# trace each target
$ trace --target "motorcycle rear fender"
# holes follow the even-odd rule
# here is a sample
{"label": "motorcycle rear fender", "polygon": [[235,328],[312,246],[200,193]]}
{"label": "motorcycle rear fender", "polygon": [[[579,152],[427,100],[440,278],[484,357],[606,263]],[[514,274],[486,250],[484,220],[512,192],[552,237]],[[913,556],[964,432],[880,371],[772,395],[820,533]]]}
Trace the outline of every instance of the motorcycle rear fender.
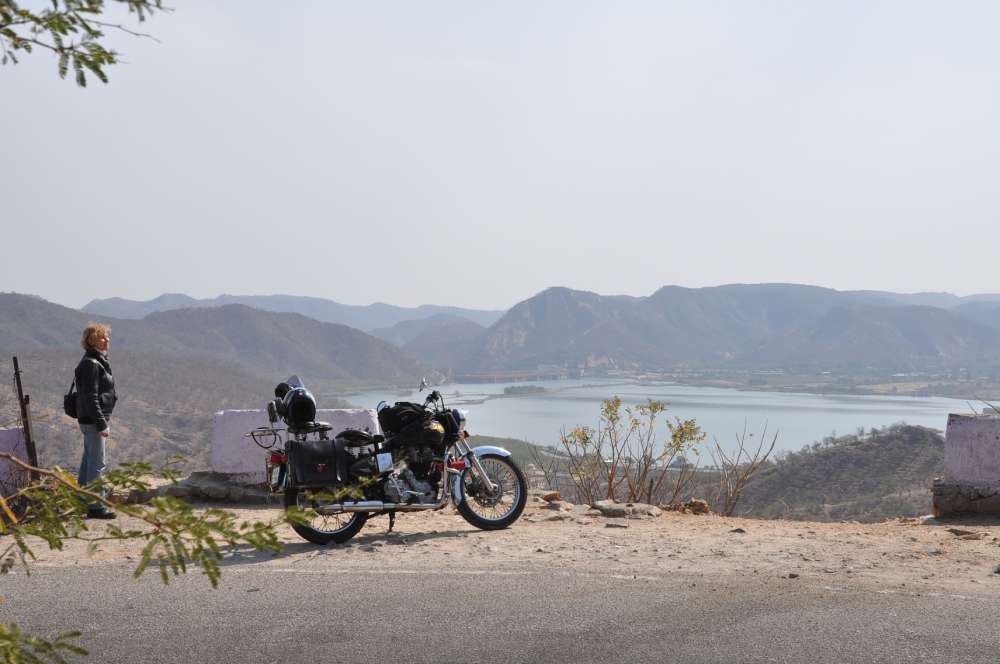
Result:
{"label": "motorcycle rear fender", "polygon": [[[475,447],[471,451],[478,457],[488,454],[492,454],[506,458],[511,456],[511,452],[502,447],[484,445]],[[454,481],[452,491],[453,502],[457,506],[461,503],[462,499],[461,484],[461,478],[459,477]]]}

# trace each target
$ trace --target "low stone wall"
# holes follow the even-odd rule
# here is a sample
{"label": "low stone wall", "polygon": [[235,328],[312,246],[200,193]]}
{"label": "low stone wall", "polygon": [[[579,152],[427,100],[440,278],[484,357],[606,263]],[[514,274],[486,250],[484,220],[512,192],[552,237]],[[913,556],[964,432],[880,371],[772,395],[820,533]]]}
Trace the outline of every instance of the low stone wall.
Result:
{"label": "low stone wall", "polygon": [[[232,481],[248,484],[257,484],[265,481],[265,460],[268,453],[243,434],[260,427],[270,426],[265,410],[228,410],[215,413],[210,458],[210,469],[214,473],[231,477]],[[374,433],[380,433],[375,411],[367,409],[319,409],[316,416],[317,420],[329,423],[332,427],[331,435],[348,428],[368,430]]]}
{"label": "low stone wall", "polygon": [[1000,516],[1000,417],[993,415],[966,415],[950,414],[948,420],[945,441],[945,477],[935,480],[932,490],[934,514],[940,517],[968,515],[987,515]]}
{"label": "low stone wall", "polygon": [[[17,488],[27,484],[29,477],[28,473],[19,467],[3,458],[0,462],[0,495],[7,496],[15,492]],[[27,451],[20,427],[10,429],[0,429],[0,453],[6,453],[24,461],[28,461]]]}

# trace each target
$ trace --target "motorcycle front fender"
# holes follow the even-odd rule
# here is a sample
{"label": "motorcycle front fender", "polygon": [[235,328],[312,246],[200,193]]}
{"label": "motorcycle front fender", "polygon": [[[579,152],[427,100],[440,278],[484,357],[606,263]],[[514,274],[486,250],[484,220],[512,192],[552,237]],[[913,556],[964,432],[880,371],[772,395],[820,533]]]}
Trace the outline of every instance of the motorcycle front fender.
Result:
{"label": "motorcycle front fender", "polygon": [[[510,457],[512,453],[504,448],[494,446],[485,445],[476,447],[471,450],[478,458],[488,453],[503,457]],[[453,479],[452,492],[452,497],[456,507],[462,502],[461,480],[461,476],[457,476]]]}

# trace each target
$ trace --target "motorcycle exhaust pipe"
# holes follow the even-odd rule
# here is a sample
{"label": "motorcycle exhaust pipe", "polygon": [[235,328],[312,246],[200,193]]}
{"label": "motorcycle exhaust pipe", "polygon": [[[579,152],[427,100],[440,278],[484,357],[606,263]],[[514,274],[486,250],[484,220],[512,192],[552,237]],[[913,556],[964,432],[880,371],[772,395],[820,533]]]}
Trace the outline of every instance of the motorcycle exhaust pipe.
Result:
{"label": "motorcycle exhaust pipe", "polygon": [[321,515],[330,515],[345,512],[362,512],[392,510],[408,511],[429,510],[438,509],[443,506],[440,502],[424,504],[411,504],[391,503],[380,501],[360,501],[348,503],[323,504],[314,508],[315,512]]}

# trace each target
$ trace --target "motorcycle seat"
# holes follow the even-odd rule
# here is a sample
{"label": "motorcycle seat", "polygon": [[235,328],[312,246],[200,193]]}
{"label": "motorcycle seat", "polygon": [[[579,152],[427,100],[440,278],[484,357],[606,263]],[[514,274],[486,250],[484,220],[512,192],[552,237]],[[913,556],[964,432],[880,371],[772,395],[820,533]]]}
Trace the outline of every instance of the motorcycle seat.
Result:
{"label": "motorcycle seat", "polygon": [[288,426],[287,429],[288,433],[295,435],[299,435],[315,433],[325,433],[332,430],[332,426],[325,422],[315,421],[313,422],[307,422],[297,426]]}

